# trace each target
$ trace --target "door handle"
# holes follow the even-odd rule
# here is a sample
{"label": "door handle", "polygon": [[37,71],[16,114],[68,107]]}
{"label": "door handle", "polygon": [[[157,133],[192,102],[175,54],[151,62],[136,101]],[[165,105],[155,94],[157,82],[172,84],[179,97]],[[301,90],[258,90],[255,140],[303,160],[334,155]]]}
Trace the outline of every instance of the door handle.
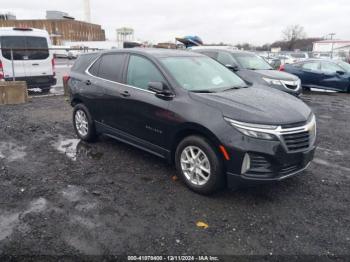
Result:
{"label": "door handle", "polygon": [[91,81],[90,80],[86,80],[85,83],[87,85],[91,85]]}
{"label": "door handle", "polygon": [[127,91],[125,91],[121,93],[121,96],[126,97],[130,97],[130,93]]}
{"label": "door handle", "polygon": [[34,63],[31,65],[35,66],[39,66],[39,64],[38,63]]}

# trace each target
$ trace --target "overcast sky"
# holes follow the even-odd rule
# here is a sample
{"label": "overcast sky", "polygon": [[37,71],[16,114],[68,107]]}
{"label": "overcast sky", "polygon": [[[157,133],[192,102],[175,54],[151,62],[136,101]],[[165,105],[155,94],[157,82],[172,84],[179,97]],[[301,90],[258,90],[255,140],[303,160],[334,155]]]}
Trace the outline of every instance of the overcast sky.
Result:
{"label": "overcast sky", "polygon": [[[142,40],[148,40],[154,43],[158,42],[173,41],[176,36],[199,35],[205,43],[220,42],[236,44],[246,42],[257,44],[271,43],[282,38],[281,32],[287,25],[296,24],[303,25],[308,36],[312,37],[323,36],[333,32],[337,34],[335,38],[350,40],[350,0],[344,0],[238,0],[176,0],[172,1],[162,0],[91,0],[91,6],[92,22],[99,24],[106,30],[107,38],[114,41],[116,28],[125,26],[135,28],[135,38]],[[1,11],[5,10],[15,13],[18,19],[26,19],[45,18],[45,10],[58,10],[67,12],[79,20],[83,20],[83,0],[0,0]]]}

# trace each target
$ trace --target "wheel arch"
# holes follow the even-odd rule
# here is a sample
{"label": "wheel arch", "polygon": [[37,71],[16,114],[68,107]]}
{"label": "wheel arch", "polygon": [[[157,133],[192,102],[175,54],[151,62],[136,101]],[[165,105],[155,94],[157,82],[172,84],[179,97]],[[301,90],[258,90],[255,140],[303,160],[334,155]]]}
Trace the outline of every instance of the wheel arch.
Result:
{"label": "wheel arch", "polygon": [[203,137],[208,140],[208,141],[216,152],[217,152],[222,159],[222,155],[220,154],[219,147],[221,144],[220,140],[217,137],[214,133],[207,128],[201,125],[193,123],[187,123],[183,125],[173,134],[171,141],[172,141],[171,148],[171,153],[169,161],[172,165],[174,163],[176,150],[180,142],[185,138],[189,136],[195,135]]}

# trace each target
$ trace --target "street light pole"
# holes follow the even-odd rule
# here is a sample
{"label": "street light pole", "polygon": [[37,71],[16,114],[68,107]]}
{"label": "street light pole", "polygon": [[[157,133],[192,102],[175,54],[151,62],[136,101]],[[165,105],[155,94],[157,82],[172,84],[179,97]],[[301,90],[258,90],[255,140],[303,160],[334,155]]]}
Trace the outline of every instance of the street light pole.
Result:
{"label": "street light pole", "polygon": [[328,34],[330,35],[332,43],[331,54],[331,59],[333,59],[333,54],[334,46],[333,37],[337,34],[333,33]]}

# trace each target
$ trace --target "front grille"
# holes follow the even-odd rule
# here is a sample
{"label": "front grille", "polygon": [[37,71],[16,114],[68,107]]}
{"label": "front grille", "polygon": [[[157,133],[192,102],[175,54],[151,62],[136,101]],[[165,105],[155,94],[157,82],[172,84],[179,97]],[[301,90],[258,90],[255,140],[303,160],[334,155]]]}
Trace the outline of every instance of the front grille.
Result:
{"label": "front grille", "polygon": [[292,89],[293,90],[297,89],[298,86],[296,85],[287,85],[286,83],[286,86],[288,89]]}
{"label": "front grille", "polygon": [[309,148],[310,146],[310,136],[309,131],[303,131],[305,132],[301,132],[290,134],[286,134],[282,135],[283,138],[289,152],[297,152],[305,150]]}

